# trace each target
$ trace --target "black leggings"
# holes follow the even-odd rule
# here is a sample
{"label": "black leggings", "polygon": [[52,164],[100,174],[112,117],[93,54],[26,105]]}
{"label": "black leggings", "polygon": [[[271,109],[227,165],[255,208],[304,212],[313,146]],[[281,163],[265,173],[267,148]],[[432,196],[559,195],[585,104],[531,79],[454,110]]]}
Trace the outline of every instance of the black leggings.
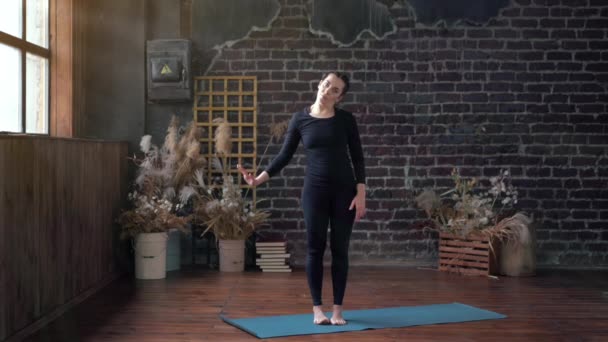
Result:
{"label": "black leggings", "polygon": [[350,205],[356,193],[355,187],[345,186],[340,187],[332,186],[318,186],[305,184],[302,194],[302,205],[307,233],[307,245],[308,249],[306,263],[306,269],[309,286],[314,305],[322,305],[323,258],[326,245],[328,225],[331,225],[330,238],[330,245],[332,256],[332,277],[334,301],[334,305],[342,305],[346,285],[348,270],[348,247],[355,215],[355,209],[349,210]]}

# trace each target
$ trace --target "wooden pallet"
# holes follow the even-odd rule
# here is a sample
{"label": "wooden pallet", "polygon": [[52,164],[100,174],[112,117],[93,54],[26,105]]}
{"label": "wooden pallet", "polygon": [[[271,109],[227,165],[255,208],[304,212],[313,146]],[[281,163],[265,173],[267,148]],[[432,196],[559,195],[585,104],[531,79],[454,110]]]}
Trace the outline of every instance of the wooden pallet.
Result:
{"label": "wooden pallet", "polygon": [[[489,241],[485,236],[472,235],[465,238],[455,235],[444,233],[440,233],[439,242],[439,270],[449,272],[467,275],[488,275],[495,274],[498,270],[496,257],[499,244]],[[492,248],[489,246],[492,242]]]}

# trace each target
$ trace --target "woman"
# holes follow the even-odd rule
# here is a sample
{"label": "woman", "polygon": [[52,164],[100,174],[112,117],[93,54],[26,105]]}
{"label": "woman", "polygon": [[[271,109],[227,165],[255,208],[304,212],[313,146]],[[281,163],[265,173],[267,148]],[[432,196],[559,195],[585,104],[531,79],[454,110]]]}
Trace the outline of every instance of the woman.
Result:
{"label": "woman", "polygon": [[[365,213],[365,180],[364,161],[360,139],[355,119],[351,113],[335,107],[349,89],[349,80],[347,75],[337,72],[331,72],[323,77],[318,86],[316,101],[309,107],[294,114],[287,130],[285,141],[279,154],[261,174],[256,177],[239,166],[238,167],[246,182],[252,186],[260,185],[279,172],[291,159],[301,140],[306,150],[307,160],[306,176],[302,193],[302,205],[307,233],[307,252],[306,269],[308,282],[313,302],[314,323],[340,325],[347,324],[342,315],[342,304],[346,285],[348,269],[348,248],[353,222],[360,219]],[[323,255],[325,250],[328,225],[331,225],[330,242],[332,257],[332,276],[334,301],[331,320],[323,313],[321,296],[323,276]]]}

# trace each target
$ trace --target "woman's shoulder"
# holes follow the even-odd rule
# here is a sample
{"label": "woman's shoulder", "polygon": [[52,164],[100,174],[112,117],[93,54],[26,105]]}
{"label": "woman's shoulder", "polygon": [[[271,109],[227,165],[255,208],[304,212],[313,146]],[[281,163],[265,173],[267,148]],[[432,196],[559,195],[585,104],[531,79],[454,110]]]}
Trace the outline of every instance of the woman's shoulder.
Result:
{"label": "woman's shoulder", "polygon": [[292,117],[297,118],[301,118],[307,116],[309,112],[309,109],[306,107],[305,107],[301,109],[294,112],[293,111]]}
{"label": "woman's shoulder", "polygon": [[299,110],[292,113],[291,121],[294,121],[298,123],[302,121],[307,115],[304,109],[300,110]]}
{"label": "woman's shoulder", "polygon": [[303,122],[305,122],[306,117],[308,116],[304,109],[293,112],[290,121],[289,119],[290,125],[290,127],[297,127],[301,126]]}

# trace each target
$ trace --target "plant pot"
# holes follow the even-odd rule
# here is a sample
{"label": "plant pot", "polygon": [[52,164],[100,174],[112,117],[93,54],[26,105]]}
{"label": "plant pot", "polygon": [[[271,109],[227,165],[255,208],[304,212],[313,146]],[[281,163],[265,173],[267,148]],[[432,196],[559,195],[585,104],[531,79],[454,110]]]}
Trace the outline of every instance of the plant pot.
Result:
{"label": "plant pot", "polygon": [[245,240],[219,240],[219,250],[220,272],[240,272],[244,271],[245,247]]}
{"label": "plant pot", "polygon": [[181,233],[178,229],[173,229],[168,232],[167,250],[166,263],[166,271],[173,271],[181,269]]}
{"label": "plant pot", "polygon": [[166,259],[167,237],[167,233],[161,232],[163,233],[141,233],[136,236],[134,241],[135,259],[135,277],[138,279],[164,279],[166,276]]}
{"label": "plant pot", "polygon": [[465,238],[459,236],[441,232],[439,238],[439,270],[442,271],[462,274],[467,275],[485,275],[496,274],[498,269],[497,256],[499,245],[494,241],[490,241],[487,237],[479,235],[470,235]]}

